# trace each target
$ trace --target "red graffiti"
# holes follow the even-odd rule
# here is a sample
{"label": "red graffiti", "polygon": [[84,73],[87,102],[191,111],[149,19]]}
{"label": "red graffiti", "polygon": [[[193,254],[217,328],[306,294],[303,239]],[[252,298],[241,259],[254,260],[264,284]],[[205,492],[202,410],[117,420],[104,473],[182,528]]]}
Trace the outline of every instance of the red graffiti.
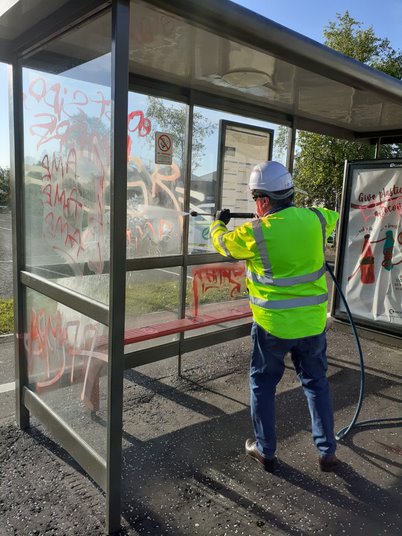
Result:
{"label": "red graffiti", "polygon": [[[62,157],[54,155],[50,164],[48,154],[43,158],[42,163],[43,172],[42,177],[42,200],[44,208],[44,237],[54,246],[58,248],[62,245],[74,251],[74,257],[78,259],[83,248],[81,237],[81,224],[83,213],[83,204],[76,185],[77,175],[76,154],[74,150],[70,150],[65,164]],[[68,182],[69,186],[65,186]]]}
{"label": "red graffiti", "polygon": [[[89,268],[96,273],[102,273],[105,246],[104,227],[105,199],[105,172],[103,164],[99,156],[98,148],[94,146],[91,160],[96,167],[92,179],[95,190],[94,200],[92,205],[84,206],[84,201],[80,192],[77,171],[77,157],[75,149],[70,149],[66,161],[62,156],[54,154],[51,160],[47,154],[42,161],[42,185],[43,219],[44,223],[43,234],[46,241],[72,264],[76,273],[81,273],[81,269],[75,264],[87,260]],[[87,215],[87,226],[83,231],[84,211]],[[81,257],[83,252],[87,253],[85,258]]]}
{"label": "red graffiti", "polygon": [[91,323],[82,327],[80,321],[76,320],[64,322],[61,312],[57,311],[54,315],[47,313],[43,308],[38,311],[31,310],[28,320],[29,330],[24,336],[24,343],[27,354],[28,372],[31,377],[31,383],[34,383],[36,391],[56,387],[65,375],[71,384],[76,383],[82,383],[82,390],[79,398],[93,410],[97,410],[99,406],[99,388],[98,384],[100,368],[107,359],[107,354],[101,351],[101,345],[104,349],[104,339],[100,337],[98,326]]}
{"label": "red graffiti", "polygon": [[[88,92],[45,77],[38,77],[30,82],[24,94],[24,105],[27,111],[32,110],[31,123],[28,127],[38,149],[49,144],[57,149],[42,159],[42,200],[44,209],[43,220],[43,235],[53,249],[59,253],[78,275],[82,272],[82,263],[86,262],[89,269],[98,273],[102,272],[109,241],[104,223],[108,210],[105,197],[107,190],[110,165],[110,127],[111,109],[111,101],[104,91]],[[135,176],[136,180],[128,183],[131,188],[133,184],[139,184],[144,196],[140,204],[177,210],[177,215],[172,220],[151,216],[139,216],[143,221],[134,221],[127,233],[127,244],[130,252],[158,255],[172,246],[176,228],[183,225],[182,203],[174,189],[180,176],[180,168],[174,163],[170,168],[157,165],[150,171],[137,157],[130,155],[136,137],[143,138],[151,134],[152,128],[151,121],[142,110],[128,111],[127,156],[130,163],[134,162],[138,171]],[[93,185],[89,194],[84,181],[90,177]],[[60,155],[68,153],[67,161]]]}
{"label": "red graffiti", "polygon": [[[51,83],[42,78],[37,78],[30,83],[27,93],[24,93],[24,106],[29,109],[30,99],[35,99],[36,105],[40,104],[44,107],[41,113],[36,113],[33,117],[38,121],[29,127],[30,134],[38,139],[37,148],[51,141],[59,142],[59,152],[64,147],[74,144],[81,150],[89,149],[94,142],[94,137],[98,137],[98,142],[107,150],[110,146],[109,129],[104,126],[105,132],[100,136],[99,129],[103,117],[110,119],[110,108],[111,100],[105,97],[101,91],[97,91],[97,98],[91,98],[82,90],[70,90],[58,83]],[[94,118],[100,120],[100,123],[93,122]],[[90,117],[86,112],[90,112]]]}
{"label": "red graffiti", "polygon": [[[94,144],[101,146],[103,155],[110,155],[110,125],[102,123],[103,118],[111,119],[111,99],[106,97],[102,91],[96,91],[96,97],[89,97],[83,90],[66,88],[59,83],[47,82],[44,78],[38,77],[29,84],[27,92],[23,94],[24,107],[29,109],[31,99],[35,100],[35,106],[42,104],[42,111],[33,115],[37,121],[29,127],[30,134],[37,139],[36,148],[53,141],[58,142],[57,150],[61,152],[63,148],[67,148],[73,145],[79,151],[90,150]],[[129,159],[132,147],[134,133],[141,137],[149,135],[152,127],[150,119],[146,117],[140,109],[128,113],[127,159]]]}
{"label": "red graffiti", "polygon": [[195,267],[192,272],[193,276],[193,317],[198,316],[198,312],[199,302],[202,296],[206,294],[211,289],[222,288],[228,282],[230,286],[230,298],[233,298],[236,293],[240,294],[242,281],[245,275],[245,267],[244,263],[220,263],[216,264],[204,265]]}
{"label": "red graffiti", "polygon": [[145,137],[150,133],[151,129],[151,123],[150,119],[145,117],[142,111],[139,110],[128,113],[128,131],[133,133],[137,132],[140,137]]}
{"label": "red graffiti", "polygon": [[[29,322],[29,336],[25,338],[25,344],[28,355],[28,371],[32,374],[33,366],[33,360],[38,359],[45,362],[45,377],[38,383],[44,387],[52,384],[58,381],[64,372],[65,366],[65,357],[64,353],[58,353],[56,349],[64,346],[66,339],[66,334],[65,329],[62,325],[61,315],[58,311],[54,317],[47,315],[44,310],[40,310],[37,314],[32,310]],[[56,370],[51,372],[50,360],[58,360],[55,366]]]}
{"label": "red graffiti", "polygon": [[137,133],[139,137],[144,137],[148,135],[151,131],[152,126],[150,119],[145,117],[142,111],[138,110],[137,111],[133,111],[128,114],[128,126],[127,147],[127,159],[129,162],[131,153],[133,141],[132,137],[129,133]]}

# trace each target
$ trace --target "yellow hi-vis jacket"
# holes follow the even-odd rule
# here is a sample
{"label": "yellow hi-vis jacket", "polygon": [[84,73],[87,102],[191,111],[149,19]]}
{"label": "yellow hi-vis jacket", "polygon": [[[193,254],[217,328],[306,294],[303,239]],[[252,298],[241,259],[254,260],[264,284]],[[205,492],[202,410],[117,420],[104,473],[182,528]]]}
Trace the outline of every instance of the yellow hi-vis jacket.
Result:
{"label": "yellow hi-vis jacket", "polygon": [[221,255],[237,260],[246,260],[246,281],[254,321],[271,334],[280,338],[292,339],[312,336],[322,333],[326,324],[328,292],[325,273],[325,246],[327,238],[335,228],[338,217],[338,212],[321,208],[301,208],[290,206],[255,220],[247,222],[230,232],[221,220],[214,221],[211,225],[210,230],[214,247]]}

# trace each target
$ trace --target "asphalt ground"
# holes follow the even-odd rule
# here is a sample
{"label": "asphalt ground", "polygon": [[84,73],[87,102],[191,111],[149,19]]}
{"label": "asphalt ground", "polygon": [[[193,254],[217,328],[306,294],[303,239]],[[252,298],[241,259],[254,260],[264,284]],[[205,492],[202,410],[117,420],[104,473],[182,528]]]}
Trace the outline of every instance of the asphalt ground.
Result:
{"label": "asphalt ground", "polygon": [[[152,536],[235,535],[339,535],[392,536],[401,534],[401,483],[402,453],[400,421],[402,392],[401,349],[362,338],[366,372],[365,395],[357,426],[340,442],[337,454],[342,462],[336,473],[322,473],[318,470],[317,455],[311,441],[309,417],[305,400],[289,361],[277,395],[278,464],[273,474],[266,473],[252,460],[244,455],[244,442],[252,433],[249,411],[248,371],[250,341],[248,337],[185,355],[183,377],[178,377],[176,358],[126,371],[124,383],[122,509],[122,535],[148,534]],[[0,536],[71,535],[97,536],[104,533],[105,495],[64,450],[59,447],[41,424],[33,417],[28,431],[20,431],[15,422],[14,367],[13,337],[0,337]],[[355,412],[360,382],[358,359],[352,334],[336,325],[328,333],[329,374],[334,400],[336,431],[349,424]],[[11,242],[10,238],[11,216],[0,214],[0,297],[12,297]]]}
{"label": "asphalt ground", "polygon": [[[252,433],[249,411],[248,371],[250,340],[246,338],[183,355],[183,377],[178,377],[176,358],[126,371],[124,385],[124,413],[122,499],[122,535],[181,536],[206,535],[336,535],[395,536],[401,534],[401,469],[402,465],[401,422],[388,420],[355,427],[339,444],[338,453],[341,463],[336,473],[321,473],[318,468],[317,455],[312,444],[308,411],[304,396],[289,361],[277,395],[278,464],[274,474],[265,473],[259,465],[244,454],[244,442]],[[103,534],[105,518],[105,495],[33,417],[30,429],[23,432],[14,423],[14,391],[4,389],[0,394],[0,535],[87,535],[94,536]],[[401,349],[362,339],[366,368],[365,396],[358,422],[402,417]],[[328,332],[329,375],[334,399],[336,431],[350,423],[355,410],[360,380],[358,361],[351,334],[335,327]],[[4,337],[0,343],[0,372],[3,386],[13,381],[13,340]]]}

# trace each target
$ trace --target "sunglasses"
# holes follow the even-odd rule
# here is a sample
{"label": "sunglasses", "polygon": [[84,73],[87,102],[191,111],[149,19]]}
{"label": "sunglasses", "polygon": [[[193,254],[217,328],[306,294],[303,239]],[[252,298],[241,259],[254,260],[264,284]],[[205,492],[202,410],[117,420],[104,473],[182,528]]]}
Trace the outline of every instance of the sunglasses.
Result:
{"label": "sunglasses", "polygon": [[267,196],[263,194],[252,194],[252,198],[255,202],[257,199],[266,198]]}

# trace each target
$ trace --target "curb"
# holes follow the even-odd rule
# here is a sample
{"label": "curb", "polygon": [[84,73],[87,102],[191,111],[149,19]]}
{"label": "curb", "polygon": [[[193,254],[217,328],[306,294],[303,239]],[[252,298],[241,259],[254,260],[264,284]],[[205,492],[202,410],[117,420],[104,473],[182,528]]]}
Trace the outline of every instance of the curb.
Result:
{"label": "curb", "polygon": [[14,334],[12,333],[8,334],[6,334],[0,335],[0,345],[3,342],[7,342],[7,340],[11,340],[12,339]]}

